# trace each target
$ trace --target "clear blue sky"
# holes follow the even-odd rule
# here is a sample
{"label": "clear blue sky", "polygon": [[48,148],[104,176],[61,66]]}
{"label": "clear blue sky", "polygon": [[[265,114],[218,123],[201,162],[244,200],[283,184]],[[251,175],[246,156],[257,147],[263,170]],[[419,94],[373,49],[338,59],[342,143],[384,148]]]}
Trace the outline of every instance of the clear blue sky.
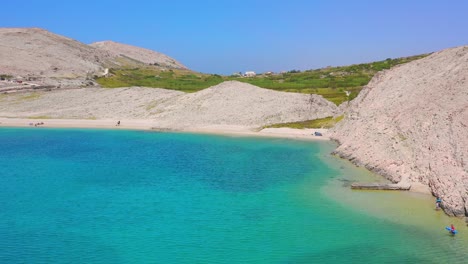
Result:
{"label": "clear blue sky", "polygon": [[259,72],[297,69],[301,70],[358,63],[419,54],[462,45],[468,45],[468,0],[387,0],[332,0],[244,1],[240,0],[234,1],[184,1],[180,0],[166,1],[85,1],[16,0],[2,2],[0,9],[0,27],[39,27],[87,43],[104,40],[112,40],[158,51],[175,58],[193,70],[209,73],[229,74],[233,72],[252,70]]}

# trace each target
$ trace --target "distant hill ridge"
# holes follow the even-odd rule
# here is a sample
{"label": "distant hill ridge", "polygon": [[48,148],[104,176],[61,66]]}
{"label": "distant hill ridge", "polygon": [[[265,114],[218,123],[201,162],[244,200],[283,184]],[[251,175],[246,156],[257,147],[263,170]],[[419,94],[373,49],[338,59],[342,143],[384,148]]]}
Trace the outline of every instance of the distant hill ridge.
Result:
{"label": "distant hill ridge", "polygon": [[161,66],[171,68],[183,69],[187,69],[184,65],[172,58],[164,54],[147,49],[133,46],[112,41],[103,41],[90,44],[90,46],[106,51],[116,56],[125,56],[132,59],[142,62],[146,64],[153,64],[157,66]]}
{"label": "distant hill ridge", "polygon": [[94,85],[94,76],[99,76],[105,74],[105,68],[118,68],[124,66],[132,66],[140,64],[156,64],[160,68],[174,68],[187,69],[182,64],[164,54],[149,50],[109,41],[95,43],[88,45],[73,39],[56,34],[40,28],[0,28],[0,75],[12,76],[16,79],[35,81],[44,84],[62,86],[79,86]]}

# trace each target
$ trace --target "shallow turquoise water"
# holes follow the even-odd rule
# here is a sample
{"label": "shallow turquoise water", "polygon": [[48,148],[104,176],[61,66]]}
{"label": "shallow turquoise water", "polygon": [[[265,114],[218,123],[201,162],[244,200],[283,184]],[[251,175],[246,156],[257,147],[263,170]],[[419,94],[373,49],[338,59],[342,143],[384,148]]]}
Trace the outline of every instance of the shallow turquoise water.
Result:
{"label": "shallow turquoise water", "polygon": [[0,263],[449,263],[465,263],[468,258],[465,241],[448,235],[444,232],[430,232],[425,228],[403,224],[360,210],[330,197],[329,192],[340,191],[341,186],[330,188],[330,184],[340,178],[343,173],[338,167],[322,161],[333,148],[330,142],[306,142],[278,139],[242,138],[201,135],[127,131],[54,129],[27,129],[5,128],[0,130],[0,237]]}

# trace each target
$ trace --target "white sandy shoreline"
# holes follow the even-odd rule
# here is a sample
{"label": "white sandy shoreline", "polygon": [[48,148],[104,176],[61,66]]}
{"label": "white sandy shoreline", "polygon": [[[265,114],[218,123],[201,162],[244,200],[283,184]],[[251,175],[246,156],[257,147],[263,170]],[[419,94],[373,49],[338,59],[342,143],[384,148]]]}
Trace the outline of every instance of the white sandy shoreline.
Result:
{"label": "white sandy shoreline", "polygon": [[[303,129],[281,128],[268,128],[258,131],[254,128],[242,126],[220,125],[215,125],[182,129],[175,129],[168,127],[158,127],[154,120],[140,119],[124,120],[120,120],[120,125],[116,126],[118,120],[110,119],[89,120],[85,119],[32,119],[10,118],[0,118],[0,127],[25,127],[38,128],[42,127],[61,128],[86,128],[109,129],[119,129],[165,131],[224,135],[264,137],[286,138],[304,140],[330,140],[327,134],[327,129]],[[324,136],[314,136],[314,132],[319,132]],[[38,123],[43,123],[43,125],[35,126]]]}

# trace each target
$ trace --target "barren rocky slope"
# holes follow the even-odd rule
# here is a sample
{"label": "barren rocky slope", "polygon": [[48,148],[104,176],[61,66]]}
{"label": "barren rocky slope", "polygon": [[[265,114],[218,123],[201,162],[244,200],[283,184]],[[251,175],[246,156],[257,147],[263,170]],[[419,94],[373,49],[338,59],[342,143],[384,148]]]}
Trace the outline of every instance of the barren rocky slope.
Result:
{"label": "barren rocky slope", "polygon": [[75,84],[81,84],[88,74],[97,74],[104,71],[102,64],[111,59],[112,55],[106,51],[101,51],[72,39],[51,33],[45,30],[37,28],[0,28],[0,74],[7,74],[15,77],[19,76],[27,79],[30,78],[52,84],[56,84],[60,83],[60,79],[68,80],[79,79]]}
{"label": "barren rocky slope", "polygon": [[0,96],[0,117],[25,117],[96,119],[149,119],[154,120],[155,127],[172,129],[199,128],[216,125],[240,126],[254,128],[273,123],[299,121],[325,117],[337,114],[338,108],[332,103],[324,99],[320,96],[272,91],[236,81],[229,81],[195,93],[186,93],[164,89],[135,87],[110,89],[98,88],[88,88],[31,93],[11,94]]}
{"label": "barren rocky slope", "polygon": [[156,64],[154,65],[170,68],[186,69],[186,67],[179,62],[172,58],[164,54],[150,50],[125,44],[118,43],[111,41],[104,41],[100,42],[96,42],[89,45],[98,49],[106,51],[116,56],[124,56],[132,59],[138,61],[142,62],[146,64]]}
{"label": "barren rocky slope", "polygon": [[106,73],[106,68],[156,63],[162,68],[186,68],[182,64],[163,54],[140,48],[113,42],[101,42],[90,45],[37,28],[0,28],[0,75],[12,75],[16,80],[31,81],[39,85],[48,85],[66,87],[74,87],[96,85],[93,81],[95,75],[100,76]]}
{"label": "barren rocky slope", "polygon": [[339,155],[367,168],[373,170],[395,182],[420,182],[428,185],[435,196],[442,197],[444,210],[450,215],[468,216],[468,46],[449,49],[435,53],[428,57],[392,69],[378,74],[372,80],[351,103],[345,120],[332,130],[331,136],[341,144],[336,151]]}
{"label": "barren rocky slope", "polygon": [[310,95],[294,93],[279,92],[261,88],[253,85],[235,81],[228,81],[201,91],[174,98],[174,99],[156,106],[151,113],[157,113],[161,125],[171,127],[219,125],[236,125],[252,127],[257,127],[269,124],[307,120],[331,116],[337,113],[337,107],[332,103],[317,95]]}

